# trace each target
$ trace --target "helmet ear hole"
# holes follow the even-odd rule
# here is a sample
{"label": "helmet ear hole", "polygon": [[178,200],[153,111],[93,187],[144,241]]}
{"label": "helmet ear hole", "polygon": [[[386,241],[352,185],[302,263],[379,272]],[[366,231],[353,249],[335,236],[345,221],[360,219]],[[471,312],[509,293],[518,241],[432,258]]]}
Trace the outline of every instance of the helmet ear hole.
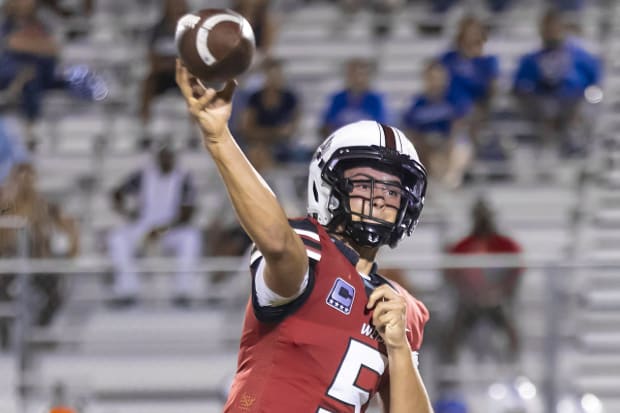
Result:
{"label": "helmet ear hole", "polygon": [[336,211],[340,206],[340,200],[336,197],[332,195],[329,200],[328,205],[328,209],[331,211]]}
{"label": "helmet ear hole", "polygon": [[313,182],[313,186],[312,191],[313,189],[313,194],[315,201],[316,202],[320,201],[319,200],[318,190],[316,186],[316,182]]}

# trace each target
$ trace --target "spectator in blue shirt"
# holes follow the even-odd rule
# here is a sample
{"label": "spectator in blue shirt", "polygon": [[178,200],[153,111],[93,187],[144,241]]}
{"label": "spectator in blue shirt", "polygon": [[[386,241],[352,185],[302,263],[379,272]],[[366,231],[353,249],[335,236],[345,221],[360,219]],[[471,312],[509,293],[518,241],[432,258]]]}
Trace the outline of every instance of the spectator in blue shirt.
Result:
{"label": "spectator in blue shirt", "polygon": [[523,56],[514,77],[513,90],[522,107],[524,113],[537,127],[543,146],[548,147],[552,144],[574,145],[574,135],[586,135],[579,132],[584,125],[581,109],[585,100],[585,91],[590,88],[596,89],[601,77],[600,60],[567,37],[566,27],[558,11],[550,10],[543,17],[540,30],[542,41],[542,49]]}
{"label": "spectator in blue shirt", "polygon": [[335,94],[331,97],[329,105],[323,117],[323,121],[320,131],[321,136],[326,137],[332,133],[333,131],[346,124],[362,120],[374,120],[381,123],[386,123],[386,111],[383,96],[376,92],[370,89],[370,83],[372,69],[371,63],[363,59],[357,58],[353,58],[347,62],[346,69],[346,84],[345,89]]}
{"label": "spectator in blue shirt", "polygon": [[455,42],[455,48],[447,52],[439,58],[448,71],[451,78],[451,88],[456,89],[456,93],[464,96],[472,101],[473,105],[472,112],[469,118],[469,135],[475,143],[479,142],[478,136],[480,131],[488,120],[490,104],[496,88],[496,83],[499,73],[499,61],[495,55],[483,55],[483,48],[487,38],[486,29],[478,18],[471,16],[465,16],[460,23]]}
{"label": "spectator in blue shirt", "polygon": [[449,75],[444,66],[438,60],[431,60],[424,69],[424,93],[415,96],[409,109],[403,114],[403,127],[414,142],[424,165],[429,169],[431,175],[447,186],[452,188],[460,185],[466,168],[471,160],[471,147],[467,133],[467,116],[470,112],[471,101],[457,89],[449,88]]}

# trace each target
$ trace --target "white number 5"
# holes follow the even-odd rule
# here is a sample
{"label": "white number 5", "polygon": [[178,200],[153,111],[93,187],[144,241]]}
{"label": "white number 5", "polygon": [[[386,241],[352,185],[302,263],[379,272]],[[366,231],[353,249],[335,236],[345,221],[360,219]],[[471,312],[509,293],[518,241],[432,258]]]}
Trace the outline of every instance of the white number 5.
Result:
{"label": "white number 5", "polygon": [[[374,372],[379,376],[384,373],[387,362],[387,358],[374,348],[354,339],[350,339],[348,347],[333,381],[327,393],[331,397],[349,406],[353,407],[355,413],[361,412],[361,407],[369,401],[371,389],[364,389],[357,384],[357,380],[363,367]],[[329,411],[322,408],[318,408],[317,413],[330,413]]]}

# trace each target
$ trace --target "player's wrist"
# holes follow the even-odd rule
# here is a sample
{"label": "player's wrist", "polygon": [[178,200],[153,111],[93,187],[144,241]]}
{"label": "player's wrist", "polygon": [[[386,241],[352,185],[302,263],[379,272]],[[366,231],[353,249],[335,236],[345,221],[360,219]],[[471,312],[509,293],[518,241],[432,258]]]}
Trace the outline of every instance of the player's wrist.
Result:
{"label": "player's wrist", "polygon": [[411,351],[409,345],[405,337],[405,339],[395,342],[391,342],[391,343],[386,341],[386,348],[388,355],[392,354],[397,355],[405,354],[409,355]]}
{"label": "player's wrist", "polygon": [[229,129],[226,125],[222,130],[214,132],[205,130],[203,127],[201,130],[205,147],[210,151],[215,150],[219,147],[221,147],[233,140],[232,134],[231,134]]}

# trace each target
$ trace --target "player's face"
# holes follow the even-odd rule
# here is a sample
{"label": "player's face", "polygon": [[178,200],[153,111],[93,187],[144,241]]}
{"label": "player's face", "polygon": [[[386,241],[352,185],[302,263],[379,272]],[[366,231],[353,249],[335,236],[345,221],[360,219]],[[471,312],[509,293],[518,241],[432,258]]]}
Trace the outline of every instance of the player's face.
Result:
{"label": "player's face", "polygon": [[349,179],[350,185],[350,189],[349,196],[352,215],[352,220],[357,221],[362,220],[372,222],[373,220],[369,218],[364,218],[357,215],[360,214],[390,222],[395,222],[401,202],[401,196],[400,179],[392,174],[369,167],[356,167],[345,171],[344,177]]}

